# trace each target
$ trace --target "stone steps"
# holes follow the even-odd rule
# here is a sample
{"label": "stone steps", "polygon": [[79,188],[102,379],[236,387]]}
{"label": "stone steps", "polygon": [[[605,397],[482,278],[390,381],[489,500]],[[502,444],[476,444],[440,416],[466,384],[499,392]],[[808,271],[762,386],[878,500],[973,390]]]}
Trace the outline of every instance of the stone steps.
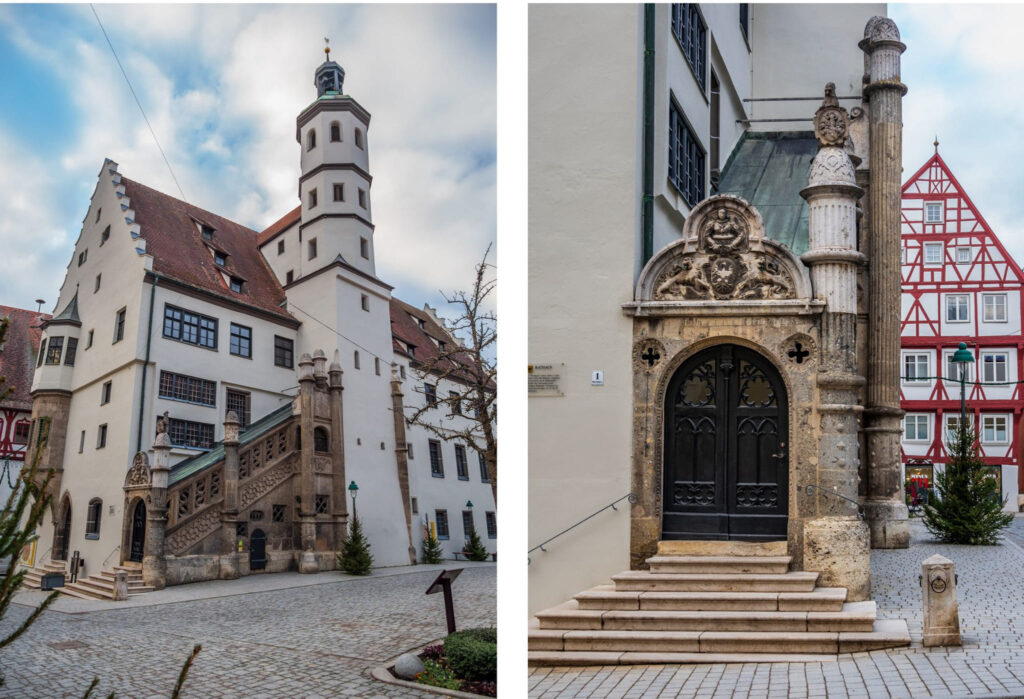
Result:
{"label": "stone steps", "polygon": [[726,592],[809,592],[814,589],[818,576],[816,572],[791,572],[779,574],[675,573],[653,573],[649,571],[633,570],[611,576],[617,591],[647,591],[682,592],[687,591]]}
{"label": "stone steps", "polygon": [[808,592],[665,592],[619,591],[612,585],[594,587],[575,596],[579,609],[588,610],[734,611],[840,611],[846,600],[847,592],[845,588],[815,588]]}
{"label": "stone steps", "polygon": [[749,555],[711,556],[670,555],[650,557],[647,561],[651,573],[668,573],[735,574],[784,574],[788,572],[791,556],[753,556]]}
{"label": "stone steps", "polygon": [[49,573],[65,573],[65,563],[50,561],[41,566],[28,568],[25,569],[26,573],[22,587],[30,589],[40,589],[42,575]]}
{"label": "stone steps", "polygon": [[103,570],[99,573],[85,578],[80,578],[76,583],[68,583],[60,589],[62,593],[75,598],[95,600],[99,599],[114,600],[116,572],[123,571],[127,573],[127,589],[129,597],[151,591],[155,588],[145,585],[142,576],[141,569],[133,566],[114,566],[114,570]]}

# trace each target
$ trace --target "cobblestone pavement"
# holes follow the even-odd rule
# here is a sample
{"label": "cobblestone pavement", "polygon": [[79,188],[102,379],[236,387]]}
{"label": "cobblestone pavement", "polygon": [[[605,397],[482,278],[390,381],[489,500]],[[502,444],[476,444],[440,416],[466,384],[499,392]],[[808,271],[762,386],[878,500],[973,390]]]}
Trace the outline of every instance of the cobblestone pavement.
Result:
{"label": "cobblestone pavement", "polygon": [[[397,655],[446,635],[443,595],[423,595],[437,571],[427,571],[381,577],[347,579],[334,583],[137,608],[70,614],[47,611],[24,635],[0,652],[0,667],[6,679],[0,697],[81,697],[94,677],[101,680],[93,696],[105,697],[112,690],[120,697],[169,697],[181,667],[196,642],[203,646],[186,682],[182,697],[300,698],[349,696],[366,697],[437,697],[371,679],[368,671]],[[453,587],[456,619],[461,628],[495,624],[495,567],[466,568]],[[29,615],[29,607],[12,606],[0,624],[0,635],[4,636]]]}
{"label": "cobblestone pavement", "polygon": [[[840,655],[836,662],[806,663],[763,663],[567,668],[530,668],[530,697],[902,697],[954,697],[977,696],[1024,697],[1024,515],[1018,515],[1002,545],[991,547],[950,546],[935,543],[918,520],[912,520],[912,546],[905,550],[872,550],[872,598],[878,602],[880,618],[904,618],[908,623],[912,638],[911,648]],[[963,648],[925,649],[922,645],[922,604],[918,579],[921,561],[938,552],[954,561],[959,578],[958,596]]]}

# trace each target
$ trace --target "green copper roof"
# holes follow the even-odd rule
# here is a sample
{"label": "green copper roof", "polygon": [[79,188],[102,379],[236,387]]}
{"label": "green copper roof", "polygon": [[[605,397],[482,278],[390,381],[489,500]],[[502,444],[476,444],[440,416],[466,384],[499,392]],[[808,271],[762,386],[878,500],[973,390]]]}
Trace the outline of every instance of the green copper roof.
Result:
{"label": "green copper roof", "polygon": [[818,144],[812,132],[746,132],[730,156],[722,173],[716,193],[740,196],[755,206],[764,218],[767,237],[785,244],[798,256],[808,250],[808,209],[799,192],[808,185],[808,174],[811,162],[818,150]]}
{"label": "green copper roof", "polygon": [[[173,485],[198,472],[224,459],[224,452],[223,443],[219,442],[214,448],[209,451],[178,463],[171,468],[169,476],[169,485]],[[252,442],[278,426],[292,416],[291,403],[289,402],[255,422],[242,432],[239,437],[240,447]]]}
{"label": "green copper roof", "polygon": [[52,318],[50,322],[65,321],[80,324],[81,323],[78,311],[78,307],[77,290],[76,292],[63,310],[59,314]]}

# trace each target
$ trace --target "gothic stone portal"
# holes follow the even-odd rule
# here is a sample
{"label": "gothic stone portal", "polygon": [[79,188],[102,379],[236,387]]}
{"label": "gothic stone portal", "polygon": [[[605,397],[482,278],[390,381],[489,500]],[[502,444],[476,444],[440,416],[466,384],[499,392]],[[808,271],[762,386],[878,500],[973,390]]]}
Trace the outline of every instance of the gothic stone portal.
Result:
{"label": "gothic stone portal", "polygon": [[695,354],[678,369],[670,381],[665,399],[664,478],[664,501],[661,539],[710,539],[785,540],[787,532],[788,468],[786,445],[788,438],[788,404],[786,390],[778,372],[762,357],[749,349],[724,343]]}

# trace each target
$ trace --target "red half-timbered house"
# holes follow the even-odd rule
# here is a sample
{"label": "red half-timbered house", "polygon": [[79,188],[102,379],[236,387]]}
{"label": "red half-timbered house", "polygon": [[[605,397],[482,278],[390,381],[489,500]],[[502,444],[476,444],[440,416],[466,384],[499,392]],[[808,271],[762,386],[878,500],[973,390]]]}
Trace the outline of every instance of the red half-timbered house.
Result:
{"label": "red half-timbered house", "polygon": [[1021,334],[1024,275],[938,153],[934,154],[904,185],[902,191],[902,298],[901,403],[906,415],[903,423],[902,456],[909,490],[913,493],[932,482],[935,467],[947,462],[946,436],[958,424],[960,409],[959,367],[951,361],[959,342],[966,342],[976,361],[969,366],[966,382],[969,419],[977,427],[983,456],[1000,480],[1007,509],[1018,510],[1019,466],[1021,455],[1022,397],[1020,379],[1024,377],[1024,339]]}
{"label": "red half-timbered house", "polygon": [[51,316],[43,313],[0,305],[0,319],[7,318],[9,323],[5,341],[0,347],[0,376],[5,377],[5,382],[0,388],[0,394],[10,390],[5,400],[0,400],[0,495],[6,492],[24,459],[29,429],[32,399],[29,393],[41,337],[41,323]]}

